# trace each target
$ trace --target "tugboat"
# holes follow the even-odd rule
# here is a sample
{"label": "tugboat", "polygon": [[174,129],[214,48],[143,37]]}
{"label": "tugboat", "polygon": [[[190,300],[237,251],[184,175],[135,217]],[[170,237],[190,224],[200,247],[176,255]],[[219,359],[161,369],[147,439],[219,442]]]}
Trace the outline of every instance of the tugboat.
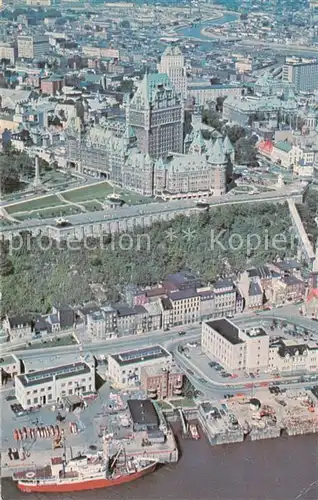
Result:
{"label": "tugboat", "polygon": [[200,439],[200,436],[196,425],[194,424],[190,424],[189,428],[191,437],[196,440]]}
{"label": "tugboat", "polygon": [[[153,472],[156,468],[158,460],[150,458],[130,458],[127,460],[124,453],[124,462],[118,460],[124,449],[119,450],[115,456],[110,457],[108,451],[108,444],[105,440],[103,453],[95,455],[80,455],[67,461],[65,452],[62,458],[61,456],[52,457],[50,465],[40,468],[27,468],[22,471],[18,471],[13,474],[12,479],[17,482],[17,485],[20,490],[27,493],[59,493],[98,489],[115,486],[133,481]],[[65,450],[65,439],[64,441],[64,452]]]}

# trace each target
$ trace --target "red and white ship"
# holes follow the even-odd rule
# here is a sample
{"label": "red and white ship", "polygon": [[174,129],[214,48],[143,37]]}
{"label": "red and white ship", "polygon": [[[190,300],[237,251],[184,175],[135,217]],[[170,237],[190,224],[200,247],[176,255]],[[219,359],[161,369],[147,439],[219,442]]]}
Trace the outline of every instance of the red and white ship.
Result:
{"label": "red and white ship", "polygon": [[104,453],[100,455],[81,455],[66,461],[61,456],[51,458],[51,464],[42,468],[29,468],[22,471],[18,471],[13,474],[13,480],[17,481],[17,485],[20,490],[27,493],[35,493],[70,492],[111,487],[136,480],[154,471],[158,462],[156,459],[148,458],[134,458],[119,460],[122,449],[119,451],[114,458],[109,458],[108,454]]}

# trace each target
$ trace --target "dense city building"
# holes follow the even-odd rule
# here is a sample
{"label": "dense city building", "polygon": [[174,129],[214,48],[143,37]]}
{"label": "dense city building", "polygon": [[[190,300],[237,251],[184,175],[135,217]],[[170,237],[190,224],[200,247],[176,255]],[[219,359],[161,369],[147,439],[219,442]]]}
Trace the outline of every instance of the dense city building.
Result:
{"label": "dense city building", "polygon": [[49,37],[45,35],[21,35],[17,37],[18,49],[18,57],[25,59],[33,59],[37,58],[38,59],[42,58],[48,54],[50,48],[49,41]]}
{"label": "dense city building", "polygon": [[169,45],[166,49],[161,57],[160,63],[158,65],[158,72],[163,74],[167,74],[171,82],[175,89],[183,98],[187,98],[187,78],[185,62],[185,58],[180,49],[177,45]]}
{"label": "dense city building", "polygon": [[318,62],[316,61],[314,62],[294,62],[286,63],[283,67],[283,71],[282,75],[283,81],[287,81],[293,84],[298,92],[312,92],[318,89]]}

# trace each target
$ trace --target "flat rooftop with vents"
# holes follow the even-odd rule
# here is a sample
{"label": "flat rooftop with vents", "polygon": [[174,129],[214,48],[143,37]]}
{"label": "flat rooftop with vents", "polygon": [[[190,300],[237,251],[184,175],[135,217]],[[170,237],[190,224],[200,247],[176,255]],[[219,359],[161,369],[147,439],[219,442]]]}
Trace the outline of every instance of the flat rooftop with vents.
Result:
{"label": "flat rooftop with vents", "polygon": [[221,335],[227,341],[234,345],[243,343],[243,340],[239,336],[239,328],[227,319],[223,318],[211,321],[207,321],[206,324],[211,328]]}
{"label": "flat rooftop with vents", "polygon": [[170,357],[170,353],[160,345],[153,346],[124,352],[110,355],[119,365],[128,365],[141,362],[167,358]]}
{"label": "flat rooftop with vents", "polygon": [[82,362],[77,362],[77,363],[65,365],[57,367],[50,368],[45,370],[40,370],[25,374],[17,376],[17,377],[23,386],[26,387],[37,385],[53,381],[53,379],[57,380],[74,376],[78,376],[90,373],[91,371],[90,367],[86,363]]}

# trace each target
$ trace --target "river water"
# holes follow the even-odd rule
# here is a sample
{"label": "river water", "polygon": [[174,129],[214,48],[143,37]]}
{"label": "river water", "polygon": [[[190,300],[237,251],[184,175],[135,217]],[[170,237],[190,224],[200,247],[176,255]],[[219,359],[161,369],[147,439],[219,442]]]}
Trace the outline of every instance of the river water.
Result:
{"label": "river water", "polygon": [[[32,500],[107,500],[256,500],[318,500],[318,437],[313,435],[284,438],[213,447],[203,438],[198,441],[179,440],[182,453],[179,463],[162,466],[154,473],[133,483],[114,488],[62,495],[46,494],[32,495]],[[29,500],[28,496],[18,491],[14,483],[9,479],[4,479],[2,485],[2,500]]]}
{"label": "river water", "polygon": [[236,21],[238,18],[238,14],[224,14],[223,16],[210,21],[200,22],[193,26],[179,28],[175,30],[177,34],[187,37],[192,37],[205,42],[209,42],[209,38],[201,34],[201,30],[206,27],[214,25],[222,25],[227,23]]}

